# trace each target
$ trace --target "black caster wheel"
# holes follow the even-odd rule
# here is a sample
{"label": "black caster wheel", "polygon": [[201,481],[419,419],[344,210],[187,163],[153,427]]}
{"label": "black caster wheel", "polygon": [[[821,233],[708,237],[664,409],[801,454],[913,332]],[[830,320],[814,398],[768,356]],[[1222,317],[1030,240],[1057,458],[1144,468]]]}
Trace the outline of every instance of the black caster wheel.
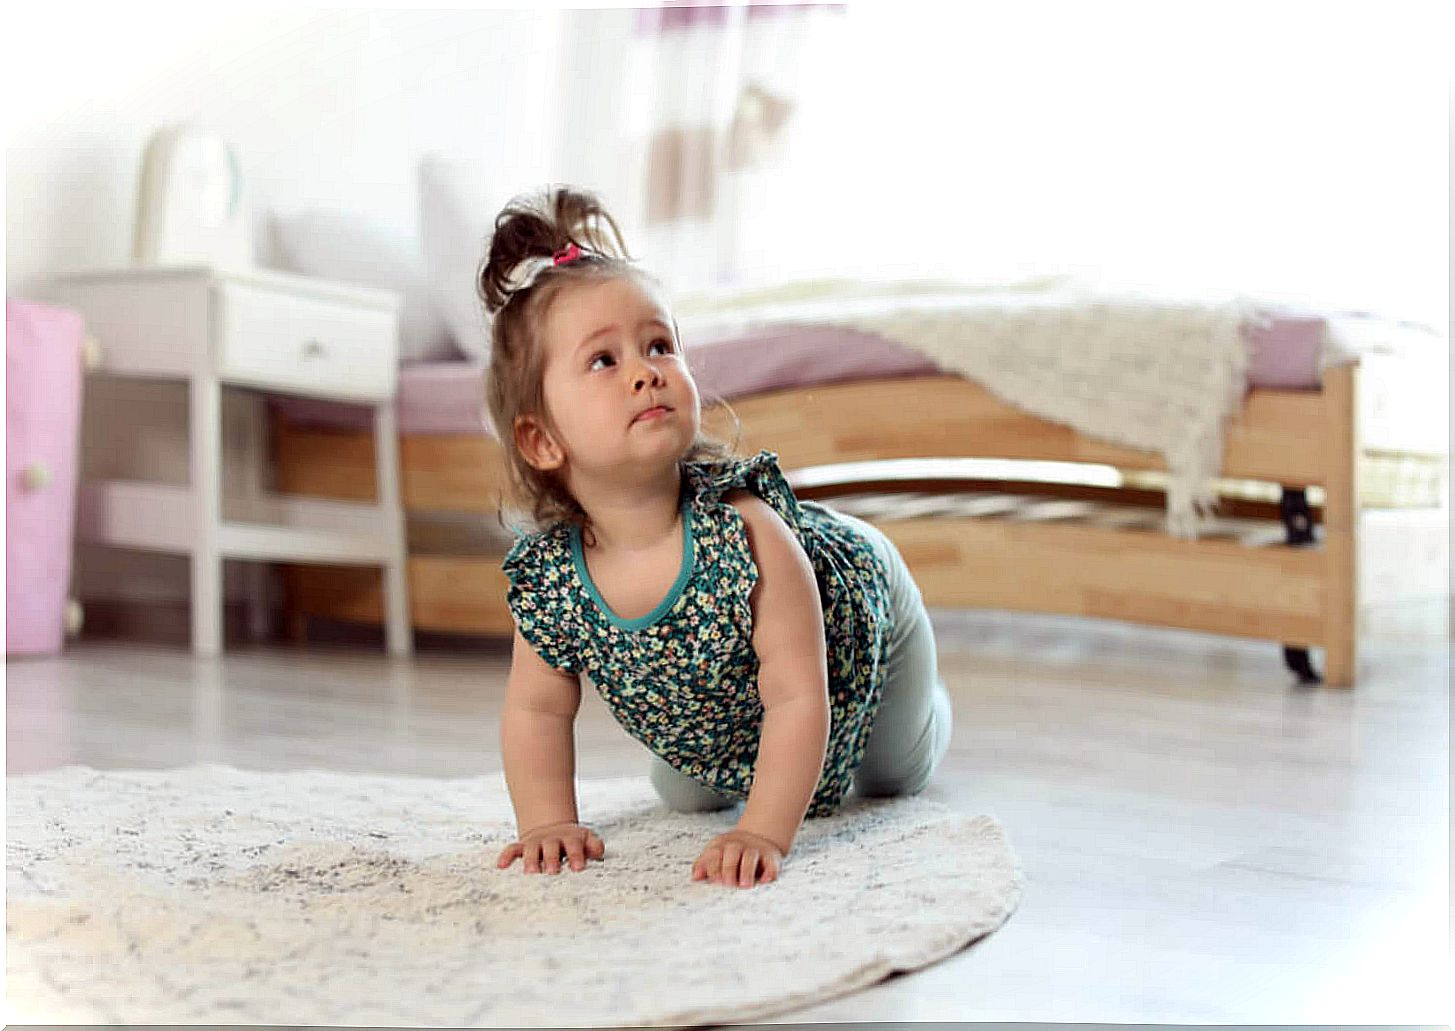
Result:
{"label": "black caster wheel", "polygon": [[1322,679],[1311,663],[1308,648],[1284,646],[1283,651],[1284,660],[1287,667],[1296,674],[1300,684],[1316,684],[1321,683]]}

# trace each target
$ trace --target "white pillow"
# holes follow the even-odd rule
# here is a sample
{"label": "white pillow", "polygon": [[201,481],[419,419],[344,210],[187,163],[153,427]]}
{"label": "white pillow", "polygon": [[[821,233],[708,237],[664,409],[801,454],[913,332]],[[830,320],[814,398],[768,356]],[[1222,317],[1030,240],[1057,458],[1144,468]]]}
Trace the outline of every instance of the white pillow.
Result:
{"label": "white pillow", "polygon": [[391,290],[402,294],[399,347],[400,359],[417,361],[459,358],[450,328],[430,296],[426,269],[415,243],[404,234],[361,217],[313,208],[300,214],[272,216],[279,261],[288,272]]}
{"label": "white pillow", "polygon": [[486,360],[490,349],[490,319],[477,292],[475,282],[476,271],[485,258],[496,215],[511,197],[496,197],[490,190],[488,172],[475,164],[432,153],[421,158],[418,184],[420,237],[431,297],[449,326],[458,349],[472,359]]}

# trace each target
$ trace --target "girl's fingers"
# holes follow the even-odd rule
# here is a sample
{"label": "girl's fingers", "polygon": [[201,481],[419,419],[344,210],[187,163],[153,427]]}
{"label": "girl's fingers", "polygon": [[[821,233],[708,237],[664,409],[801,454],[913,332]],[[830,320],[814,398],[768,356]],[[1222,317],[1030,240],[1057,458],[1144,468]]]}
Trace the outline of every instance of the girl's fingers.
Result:
{"label": "girl's fingers", "polygon": [[497,861],[499,868],[511,866],[515,858],[521,858],[523,872],[528,873],[550,872],[558,874],[561,870],[561,858],[563,851],[573,869],[580,870],[586,867],[590,858],[603,859],[605,855],[604,841],[598,835],[588,831],[584,837],[568,836],[547,837],[533,841],[514,841],[502,851]]}
{"label": "girl's fingers", "polygon": [[730,841],[725,846],[723,850],[721,871],[723,884],[730,885],[737,880],[737,873],[744,847],[738,842]]}
{"label": "girl's fingers", "polygon": [[719,868],[721,855],[721,850],[719,846],[709,845],[694,864],[694,879],[696,879],[696,872],[700,871],[702,878],[710,881],[714,880]]}
{"label": "girl's fingers", "polygon": [[754,883],[758,866],[759,851],[751,848],[745,851],[742,857],[739,884],[743,887],[751,887]]}
{"label": "girl's fingers", "polygon": [[560,855],[562,847],[562,839],[558,837],[550,837],[544,841],[544,851],[546,870],[552,874],[560,873]]}

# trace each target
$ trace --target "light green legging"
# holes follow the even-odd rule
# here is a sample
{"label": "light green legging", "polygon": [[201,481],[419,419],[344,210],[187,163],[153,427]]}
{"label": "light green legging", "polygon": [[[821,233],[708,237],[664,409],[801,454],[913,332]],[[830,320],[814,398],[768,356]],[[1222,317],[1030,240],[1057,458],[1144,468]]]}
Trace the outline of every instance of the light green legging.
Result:
{"label": "light green legging", "polygon": [[[860,529],[873,543],[886,564],[896,619],[888,654],[882,701],[875,717],[862,763],[854,775],[854,789],[862,797],[878,797],[917,793],[923,789],[948,750],[953,724],[950,700],[938,672],[933,630],[920,592],[896,547],[878,528],[858,518],[836,511],[835,515]],[[700,812],[729,808],[738,802],[680,773],[655,755],[651,758],[650,781],[670,809],[680,812]]]}

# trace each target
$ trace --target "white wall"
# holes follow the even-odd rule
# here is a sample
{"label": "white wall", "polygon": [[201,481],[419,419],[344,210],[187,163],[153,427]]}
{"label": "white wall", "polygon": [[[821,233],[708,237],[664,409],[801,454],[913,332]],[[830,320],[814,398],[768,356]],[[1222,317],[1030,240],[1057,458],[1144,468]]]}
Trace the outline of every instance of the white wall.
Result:
{"label": "white wall", "polygon": [[[211,10],[207,4],[163,9],[165,16],[133,6],[73,8],[39,4],[7,17],[6,296],[25,297],[27,282],[51,272],[129,264],[140,161],[147,139],[156,128],[175,121],[196,120],[220,130],[237,148],[258,222],[255,236],[260,264],[272,264],[271,242],[262,221],[266,213],[322,205],[365,215],[413,235],[417,226],[415,175],[420,155],[435,150],[483,162],[523,190],[561,175],[554,167],[561,12],[524,10]],[[185,483],[185,394],[162,385],[97,382],[88,387],[83,444],[85,469]],[[78,550],[75,586],[83,598],[181,599],[187,596],[186,562],[181,558],[83,546]],[[225,416],[240,418],[239,398],[231,397]],[[230,569],[229,590],[237,597],[236,570]]]}
{"label": "white wall", "polygon": [[202,6],[174,9],[170,21],[139,19],[133,10],[87,9],[87,34],[76,34],[68,16],[41,6],[9,23],[26,36],[22,65],[10,69],[11,124],[7,132],[7,292],[30,276],[64,268],[106,266],[128,260],[141,153],[151,131],[169,122],[193,118],[218,128],[238,149],[256,212],[320,204],[362,212],[412,232],[416,225],[415,167],[422,152],[440,150],[488,162],[505,179],[532,184],[548,174],[558,129],[553,119],[560,12],[451,10],[437,11],[278,10],[211,14]]}

